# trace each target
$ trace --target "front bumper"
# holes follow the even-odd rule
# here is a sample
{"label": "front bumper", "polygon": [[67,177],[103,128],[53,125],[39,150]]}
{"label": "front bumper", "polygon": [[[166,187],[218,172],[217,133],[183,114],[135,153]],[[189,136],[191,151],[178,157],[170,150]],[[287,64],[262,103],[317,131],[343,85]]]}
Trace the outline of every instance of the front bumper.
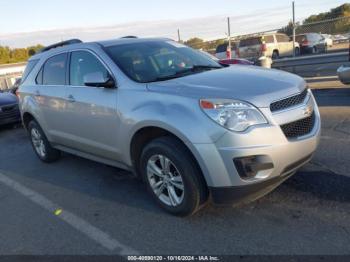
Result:
{"label": "front bumper", "polygon": [[[268,119],[270,124],[263,126],[253,128],[244,133],[240,133],[228,132],[214,144],[196,144],[195,147],[199,157],[199,162],[211,192],[213,202],[217,204],[232,204],[256,199],[271,191],[294,173],[302,166],[309,162],[318,145],[320,136],[321,124],[320,115],[314,98],[312,94],[307,104],[314,104],[315,122],[311,132],[304,136],[291,139],[286,137],[281,128],[282,121],[290,121],[300,113],[302,107],[307,105],[303,104],[289,111],[274,115],[268,108],[262,109],[263,113]],[[260,171],[253,177],[247,179],[242,177],[235,163],[235,159],[242,158],[256,156],[273,165]]]}

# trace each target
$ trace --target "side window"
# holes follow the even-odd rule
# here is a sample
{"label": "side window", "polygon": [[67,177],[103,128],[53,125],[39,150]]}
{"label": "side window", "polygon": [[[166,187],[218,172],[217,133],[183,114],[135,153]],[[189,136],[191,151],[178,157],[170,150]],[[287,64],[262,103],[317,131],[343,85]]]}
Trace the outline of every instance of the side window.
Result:
{"label": "side window", "polygon": [[276,35],[277,40],[280,44],[281,43],[289,42],[289,37],[285,35]]}
{"label": "side window", "polygon": [[67,53],[63,54],[60,54],[52,57],[47,60],[44,66],[43,73],[43,85],[65,85],[66,83],[66,73],[67,57]]}
{"label": "side window", "polygon": [[77,86],[84,86],[84,76],[91,73],[95,73],[99,72],[101,73],[107,78],[109,74],[107,69],[105,67],[97,58],[97,57],[89,52],[85,51],[75,51],[71,53],[70,72],[70,85]]}
{"label": "side window", "polygon": [[273,35],[266,35],[268,36],[264,36],[265,43],[274,43],[274,39]]}

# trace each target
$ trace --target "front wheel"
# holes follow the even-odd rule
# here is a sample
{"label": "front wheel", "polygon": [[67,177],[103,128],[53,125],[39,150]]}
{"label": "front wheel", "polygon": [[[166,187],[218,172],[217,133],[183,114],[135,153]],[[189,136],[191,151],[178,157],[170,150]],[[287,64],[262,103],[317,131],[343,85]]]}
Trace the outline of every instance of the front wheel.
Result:
{"label": "front wheel", "polygon": [[53,162],[59,159],[60,155],[60,151],[57,150],[53,148],[52,147],[49,142],[43,131],[39,125],[35,120],[33,120],[28,124],[28,129],[31,141],[32,146],[35,152],[41,161],[48,163]]}
{"label": "front wheel", "polygon": [[163,137],[154,140],[147,145],[142,152],[140,164],[141,171],[149,191],[157,203],[165,210],[175,215],[182,216],[188,216],[193,214],[206,202],[208,195],[206,186],[199,169],[185,146],[175,139],[171,137]]}

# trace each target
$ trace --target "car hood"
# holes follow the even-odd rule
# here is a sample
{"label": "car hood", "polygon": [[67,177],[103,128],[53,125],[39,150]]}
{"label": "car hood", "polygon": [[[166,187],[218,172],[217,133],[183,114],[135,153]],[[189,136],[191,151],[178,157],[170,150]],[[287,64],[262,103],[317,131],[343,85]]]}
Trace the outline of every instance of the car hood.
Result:
{"label": "car hood", "polygon": [[0,106],[4,106],[6,105],[13,104],[17,103],[17,97],[14,95],[10,93],[0,93]]}
{"label": "car hood", "polygon": [[249,102],[258,107],[268,107],[272,102],[298,93],[304,90],[306,85],[305,81],[299,76],[281,71],[272,69],[265,69],[260,67],[235,65],[223,69],[207,71],[200,73],[166,81],[149,83],[147,88],[151,91],[168,93],[191,97],[200,99],[209,98],[237,99]]}

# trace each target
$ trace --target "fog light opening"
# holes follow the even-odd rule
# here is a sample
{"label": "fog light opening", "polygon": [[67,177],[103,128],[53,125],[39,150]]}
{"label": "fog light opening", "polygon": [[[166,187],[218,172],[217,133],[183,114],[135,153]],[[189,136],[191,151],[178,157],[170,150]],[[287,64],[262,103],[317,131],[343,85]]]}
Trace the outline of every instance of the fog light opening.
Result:
{"label": "fog light opening", "polygon": [[274,167],[273,163],[269,159],[269,157],[265,156],[250,156],[246,157],[236,158],[233,161],[238,172],[238,173],[242,179],[251,179],[256,178],[259,172],[265,170],[273,169]]}

